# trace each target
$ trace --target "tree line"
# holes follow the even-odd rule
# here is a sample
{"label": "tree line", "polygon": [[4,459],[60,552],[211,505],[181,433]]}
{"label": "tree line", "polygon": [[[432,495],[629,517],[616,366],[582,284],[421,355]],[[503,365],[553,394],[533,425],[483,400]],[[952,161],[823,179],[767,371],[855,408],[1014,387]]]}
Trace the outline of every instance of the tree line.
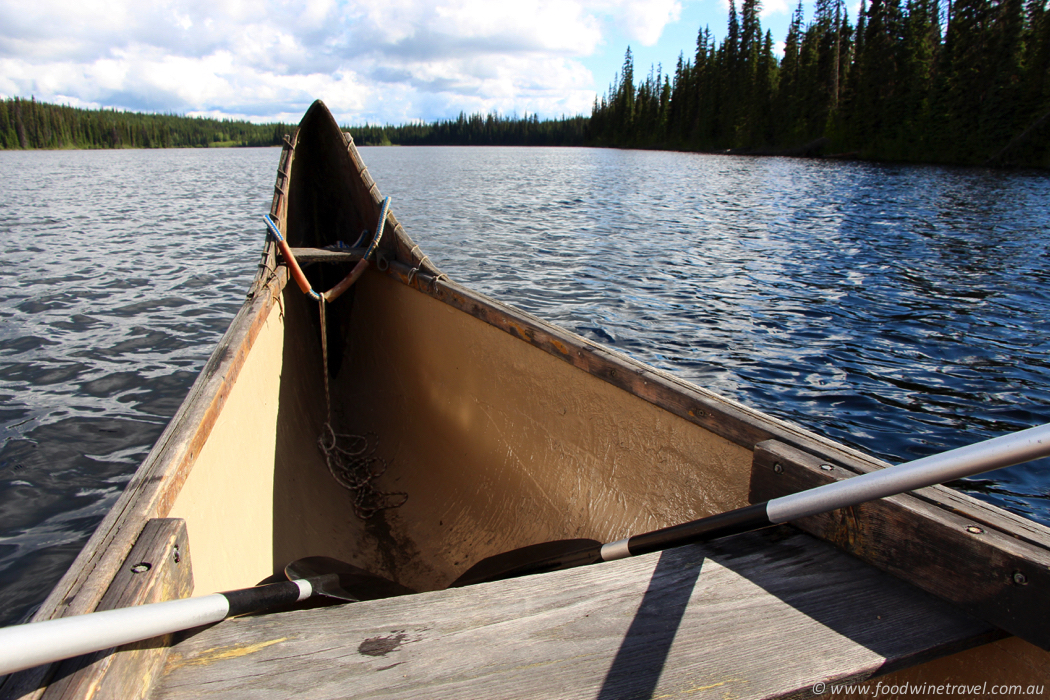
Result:
{"label": "tree line", "polygon": [[[295,125],[281,123],[255,124],[248,122],[173,115],[146,114],[108,109],[94,110],[56,105],[16,97],[0,101],[0,149],[120,148],[162,148],[222,146],[264,146],[281,145],[284,136],[293,133]],[[520,117],[495,114],[461,114],[457,118],[401,125],[347,127],[359,145],[478,145],[585,146],[588,117],[580,116],[541,121],[536,114]]]}
{"label": "tree line", "polygon": [[268,146],[282,144],[283,136],[294,131],[294,126],[280,123],[258,124],[242,121],[141,113],[103,109],[93,110],[56,105],[16,97],[0,101],[0,149],[172,148],[177,147],[240,146]]}
{"label": "tree line", "polygon": [[372,126],[356,127],[349,129],[358,145],[413,145],[562,146],[582,146],[587,144],[587,126],[589,119],[583,116],[564,117],[560,119],[540,120],[536,114],[520,117],[495,114],[461,114],[455,119],[435,121],[427,124],[421,123],[396,126]]}
{"label": "tree line", "polygon": [[727,36],[717,46],[708,29],[701,29],[693,57],[680,56],[672,75],[657,67],[637,82],[629,47],[621,73],[593,108],[586,139],[589,145],[731,152],[843,155],[867,159],[940,163],[1050,166],[1050,16],[1044,0],[955,0],[943,8],[934,0],[864,0],[855,26],[851,24],[843,0],[817,0],[814,20],[805,25],[801,1],[790,22],[781,60],[774,55],[771,32],[763,33],[759,20],[760,0],[744,0],[739,13],[731,0]]}

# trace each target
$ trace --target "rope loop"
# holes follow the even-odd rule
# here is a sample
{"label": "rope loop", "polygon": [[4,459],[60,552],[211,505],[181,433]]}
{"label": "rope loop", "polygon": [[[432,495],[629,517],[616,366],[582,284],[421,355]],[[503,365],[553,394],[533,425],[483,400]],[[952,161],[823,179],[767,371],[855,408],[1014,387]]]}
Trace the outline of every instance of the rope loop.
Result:
{"label": "rope loop", "polygon": [[[318,301],[322,356],[322,368],[326,414],[326,418],[317,441],[318,447],[334,480],[351,493],[353,510],[360,519],[366,520],[383,510],[401,507],[408,499],[408,492],[390,492],[379,490],[373,482],[389,468],[389,462],[376,455],[379,437],[373,433],[362,435],[336,432],[332,425],[326,307],[328,302],[336,298],[354,283],[368,265],[368,260],[375,252],[379,269],[384,270],[389,267],[389,261],[376,251],[383,234],[391,200],[388,196],[383,200],[375,234],[366,252],[350,274],[328,292],[318,295],[312,288],[295,259],[275,220],[268,215],[264,217],[268,228],[303,292]],[[364,231],[358,241],[363,240],[368,231]]]}
{"label": "rope loop", "polygon": [[378,437],[373,433],[362,435],[336,433],[330,423],[326,423],[318,440],[318,446],[325,457],[328,468],[335,481],[352,493],[354,513],[363,520],[367,520],[380,511],[400,507],[408,500],[407,492],[388,492],[377,489],[373,482],[388,469],[390,463],[375,455],[378,448]]}
{"label": "rope loop", "polygon": [[[411,286],[416,276],[423,271],[424,264],[430,261],[429,256],[423,253],[416,266],[409,270],[407,277],[407,283]],[[448,281],[449,279],[445,273],[441,272],[430,278],[429,287],[430,294],[436,292],[438,281]],[[409,251],[409,257],[414,258],[417,252],[422,253],[418,243]]]}
{"label": "rope loop", "polygon": [[437,289],[437,285],[439,281],[449,281],[449,277],[444,273],[440,273],[437,275],[432,277],[430,282],[431,286],[430,292],[432,294],[436,293]]}
{"label": "rope loop", "polygon": [[361,520],[367,520],[380,511],[400,507],[408,500],[408,492],[390,492],[379,490],[373,482],[389,468],[389,462],[376,455],[379,441],[376,434],[359,435],[347,433],[336,433],[332,425],[327,334],[326,300],[322,294],[318,300],[322,353],[322,367],[326,412],[326,419],[316,443],[334,480],[351,493],[354,512]]}

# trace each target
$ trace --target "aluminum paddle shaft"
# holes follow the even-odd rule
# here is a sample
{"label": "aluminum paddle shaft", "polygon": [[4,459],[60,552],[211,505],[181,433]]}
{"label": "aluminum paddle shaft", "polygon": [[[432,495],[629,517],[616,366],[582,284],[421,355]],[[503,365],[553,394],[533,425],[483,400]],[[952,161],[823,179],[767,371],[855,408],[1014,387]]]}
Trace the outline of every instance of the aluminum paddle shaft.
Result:
{"label": "aluminum paddle shaft", "polygon": [[834,510],[1044,457],[1050,456],[1050,423],[957,449],[868,473],[805,491],[701,519],[626,538],[601,546],[600,561],[608,561],[759,529]]}
{"label": "aluminum paddle shaft", "polygon": [[774,499],[767,502],[766,514],[772,524],[778,524],[829,511],[1025,462],[1050,455],[1050,423],[978,443],[854,477],[806,491]]}

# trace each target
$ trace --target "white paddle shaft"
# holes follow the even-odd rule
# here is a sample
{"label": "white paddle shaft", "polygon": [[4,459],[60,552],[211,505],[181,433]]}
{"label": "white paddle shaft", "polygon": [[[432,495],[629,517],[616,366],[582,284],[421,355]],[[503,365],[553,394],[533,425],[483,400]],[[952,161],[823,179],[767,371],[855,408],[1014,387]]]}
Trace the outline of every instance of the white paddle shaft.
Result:
{"label": "white paddle shaft", "polygon": [[253,607],[252,601],[280,586],[290,587],[291,600],[303,600],[314,594],[310,579],[301,579],[288,584],[271,584],[254,588],[98,612],[0,628],[0,676],[65,658],[69,658],[223,620],[228,614],[240,614]]}
{"label": "white paddle shaft", "polygon": [[54,660],[72,657],[222,620],[229,611],[229,601],[221,593],[211,595],[106,611],[8,627],[0,629],[0,675],[40,665]]}

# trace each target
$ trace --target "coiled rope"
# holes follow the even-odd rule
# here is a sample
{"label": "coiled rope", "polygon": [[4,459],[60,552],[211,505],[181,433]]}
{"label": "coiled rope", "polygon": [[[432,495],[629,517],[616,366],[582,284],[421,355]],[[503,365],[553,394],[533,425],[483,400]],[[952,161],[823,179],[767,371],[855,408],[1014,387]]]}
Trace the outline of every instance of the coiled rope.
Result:
{"label": "coiled rope", "polygon": [[318,447],[334,480],[353,495],[352,503],[355,514],[365,521],[380,511],[399,507],[407,501],[408,493],[383,491],[377,488],[374,482],[389,468],[389,462],[376,455],[379,444],[378,434],[372,433],[361,435],[349,433],[336,433],[332,425],[332,417],[329,380],[326,305],[347,290],[363,273],[383,234],[391,200],[388,196],[382,203],[376,234],[362,259],[342,281],[326,293],[320,294],[314,291],[300,269],[276,224],[269,216],[265,217],[268,227],[275,236],[298,284],[304,293],[318,301],[322,352],[322,366],[326,411],[326,419],[317,441]]}
{"label": "coiled rope", "polygon": [[364,521],[382,510],[398,508],[408,500],[408,492],[392,492],[379,490],[373,482],[389,468],[389,462],[375,455],[379,444],[378,436],[374,433],[363,435],[348,433],[336,433],[332,425],[331,406],[328,369],[328,354],[325,302],[323,295],[318,299],[321,330],[324,387],[326,404],[326,419],[317,443],[334,480],[353,494],[353,506],[355,514]]}

